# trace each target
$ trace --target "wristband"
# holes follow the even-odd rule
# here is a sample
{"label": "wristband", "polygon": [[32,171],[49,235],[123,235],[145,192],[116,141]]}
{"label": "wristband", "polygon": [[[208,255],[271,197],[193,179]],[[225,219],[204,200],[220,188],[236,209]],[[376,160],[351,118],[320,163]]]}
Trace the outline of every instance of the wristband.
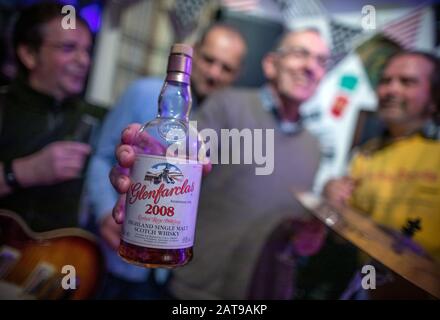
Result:
{"label": "wristband", "polygon": [[16,176],[13,171],[12,165],[12,161],[7,161],[3,163],[3,168],[5,181],[7,185],[13,189],[20,189],[21,187],[19,183],[16,178]]}

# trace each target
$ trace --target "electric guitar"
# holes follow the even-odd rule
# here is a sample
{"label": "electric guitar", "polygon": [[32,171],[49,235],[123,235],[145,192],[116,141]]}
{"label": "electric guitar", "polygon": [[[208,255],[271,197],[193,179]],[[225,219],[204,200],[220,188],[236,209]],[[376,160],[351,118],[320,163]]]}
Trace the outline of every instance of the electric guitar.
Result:
{"label": "electric guitar", "polygon": [[36,300],[85,299],[92,298],[99,289],[104,271],[104,261],[99,247],[93,235],[81,229],[71,228],[58,229],[51,231],[39,233],[32,232],[23,219],[16,214],[5,210],[0,210],[0,299],[29,299]]}

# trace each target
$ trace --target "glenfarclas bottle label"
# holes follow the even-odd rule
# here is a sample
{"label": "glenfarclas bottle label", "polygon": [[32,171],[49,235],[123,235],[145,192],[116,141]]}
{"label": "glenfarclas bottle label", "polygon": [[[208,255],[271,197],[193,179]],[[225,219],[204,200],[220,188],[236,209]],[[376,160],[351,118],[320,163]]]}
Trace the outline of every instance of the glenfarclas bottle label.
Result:
{"label": "glenfarclas bottle label", "polygon": [[138,155],[131,173],[132,183],[127,194],[126,215],[121,238],[128,243],[144,247],[162,249],[180,249],[194,246],[194,232],[200,188],[201,174],[201,164],[191,160],[149,155]]}

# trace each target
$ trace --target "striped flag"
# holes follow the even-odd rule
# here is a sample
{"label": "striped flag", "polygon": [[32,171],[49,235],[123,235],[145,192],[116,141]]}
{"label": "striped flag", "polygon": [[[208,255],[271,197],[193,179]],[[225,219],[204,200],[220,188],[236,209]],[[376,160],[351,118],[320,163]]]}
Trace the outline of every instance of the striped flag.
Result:
{"label": "striped flag", "polygon": [[406,15],[397,19],[392,21],[384,26],[381,31],[385,36],[396,42],[406,49],[413,49],[415,45],[417,38],[420,26],[424,12],[424,8],[418,8]]}
{"label": "striped flag", "polygon": [[228,10],[242,12],[251,12],[255,10],[259,7],[260,3],[260,0],[221,0],[220,2],[221,6],[228,9]]}
{"label": "striped flag", "polygon": [[329,69],[333,68],[339,62],[349,53],[352,48],[353,40],[362,33],[362,29],[360,28],[338,22],[332,19],[329,24],[330,29],[331,33],[332,42],[331,63]]}
{"label": "striped flag", "polygon": [[282,13],[284,21],[288,24],[292,19],[299,18],[308,17],[313,16],[326,15],[326,10],[319,0],[273,0],[279,7]]}
{"label": "striped flag", "polygon": [[381,33],[376,33],[375,35],[365,40],[357,46],[355,50],[362,63],[371,85],[374,89],[378,84],[386,61],[395,53],[402,50],[402,47],[396,42],[385,36]]}
{"label": "striped flag", "polygon": [[170,19],[176,35],[177,40],[179,41],[187,36],[194,31],[197,26],[203,6],[207,3],[207,0],[179,0],[176,1],[173,9],[169,11]]}

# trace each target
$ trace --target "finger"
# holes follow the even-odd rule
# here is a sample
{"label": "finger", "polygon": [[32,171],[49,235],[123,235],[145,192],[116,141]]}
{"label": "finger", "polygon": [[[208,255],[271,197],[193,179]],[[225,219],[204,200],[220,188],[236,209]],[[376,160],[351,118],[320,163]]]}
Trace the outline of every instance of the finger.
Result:
{"label": "finger", "polygon": [[[110,225],[106,225],[101,227],[101,236],[113,250],[118,250],[120,242],[120,233],[116,232],[115,231]],[[115,224],[113,219],[112,221],[114,225]]]}
{"label": "finger", "polygon": [[57,159],[56,167],[60,169],[61,170],[74,170],[81,171],[84,167],[86,158],[82,157],[71,157],[73,158],[69,158]]}
{"label": "finger", "polygon": [[135,161],[136,155],[132,146],[126,144],[122,144],[117,147],[115,154],[117,160],[120,166],[121,166],[125,168],[129,168],[133,165]]}
{"label": "finger", "polygon": [[208,163],[203,165],[202,170],[202,176],[205,176],[209,174],[212,170],[212,163],[209,161]]}
{"label": "finger", "polygon": [[78,155],[74,155],[76,156],[68,157],[64,157],[56,159],[55,160],[54,167],[61,171],[66,170],[74,170],[81,171],[84,167],[87,158],[84,156]]}
{"label": "finger", "polygon": [[127,175],[123,172],[123,168],[118,167],[120,166],[116,166],[112,168],[112,169],[109,176],[110,180],[111,183],[116,190],[118,192],[122,194],[127,192],[130,186],[131,182],[131,180],[128,175]]}
{"label": "finger", "polygon": [[112,214],[113,217],[116,223],[121,224],[123,223],[125,216],[125,201],[126,197],[125,194],[120,196],[116,204],[113,209]]}
{"label": "finger", "polygon": [[148,132],[142,131],[138,136],[138,145],[141,145],[147,147],[149,152],[150,153],[158,155],[165,155],[167,150],[157,139],[147,133]]}
{"label": "finger", "polygon": [[91,146],[85,143],[70,141],[63,141],[58,144],[59,145],[64,149],[64,153],[67,154],[77,154],[86,155],[90,154],[92,149]]}
{"label": "finger", "polygon": [[131,124],[126,128],[124,129],[121,135],[121,143],[130,145],[134,143],[134,139],[136,135],[139,131],[141,127],[141,125],[137,123],[133,123],[135,124]]}
{"label": "finger", "polygon": [[353,188],[356,186],[356,180],[351,177],[347,176],[345,177],[343,177],[341,181],[343,184],[344,185],[348,187]]}
{"label": "finger", "polygon": [[75,179],[80,177],[82,173],[82,168],[70,167],[64,167],[58,176],[58,180],[66,180]]}
{"label": "finger", "polygon": [[336,202],[342,205],[347,205],[348,201],[349,203],[350,196],[345,194],[341,194],[341,193],[337,195],[334,199]]}
{"label": "finger", "polygon": [[[81,163],[77,161],[72,161],[68,159],[60,163],[58,162],[53,164],[53,168],[50,170],[52,173],[53,179],[58,182],[72,179],[77,178],[78,178],[82,175],[83,169],[83,163]],[[45,174],[48,175],[48,173]]]}
{"label": "finger", "polygon": [[84,154],[76,152],[64,152],[62,153],[54,160],[60,163],[72,163],[76,162],[79,163],[84,162],[87,158],[87,154]]}
{"label": "finger", "polygon": [[323,191],[323,192],[326,197],[332,197],[335,192],[336,189],[337,191],[339,181],[335,179],[330,179],[325,185]]}
{"label": "finger", "polygon": [[353,192],[353,190],[347,189],[340,189],[339,191],[338,189],[338,194],[340,198],[346,199],[350,198]]}
{"label": "finger", "polygon": [[122,226],[114,221],[114,219],[109,219],[109,221],[107,222],[109,229],[110,229],[116,234],[120,235],[122,228]]}

